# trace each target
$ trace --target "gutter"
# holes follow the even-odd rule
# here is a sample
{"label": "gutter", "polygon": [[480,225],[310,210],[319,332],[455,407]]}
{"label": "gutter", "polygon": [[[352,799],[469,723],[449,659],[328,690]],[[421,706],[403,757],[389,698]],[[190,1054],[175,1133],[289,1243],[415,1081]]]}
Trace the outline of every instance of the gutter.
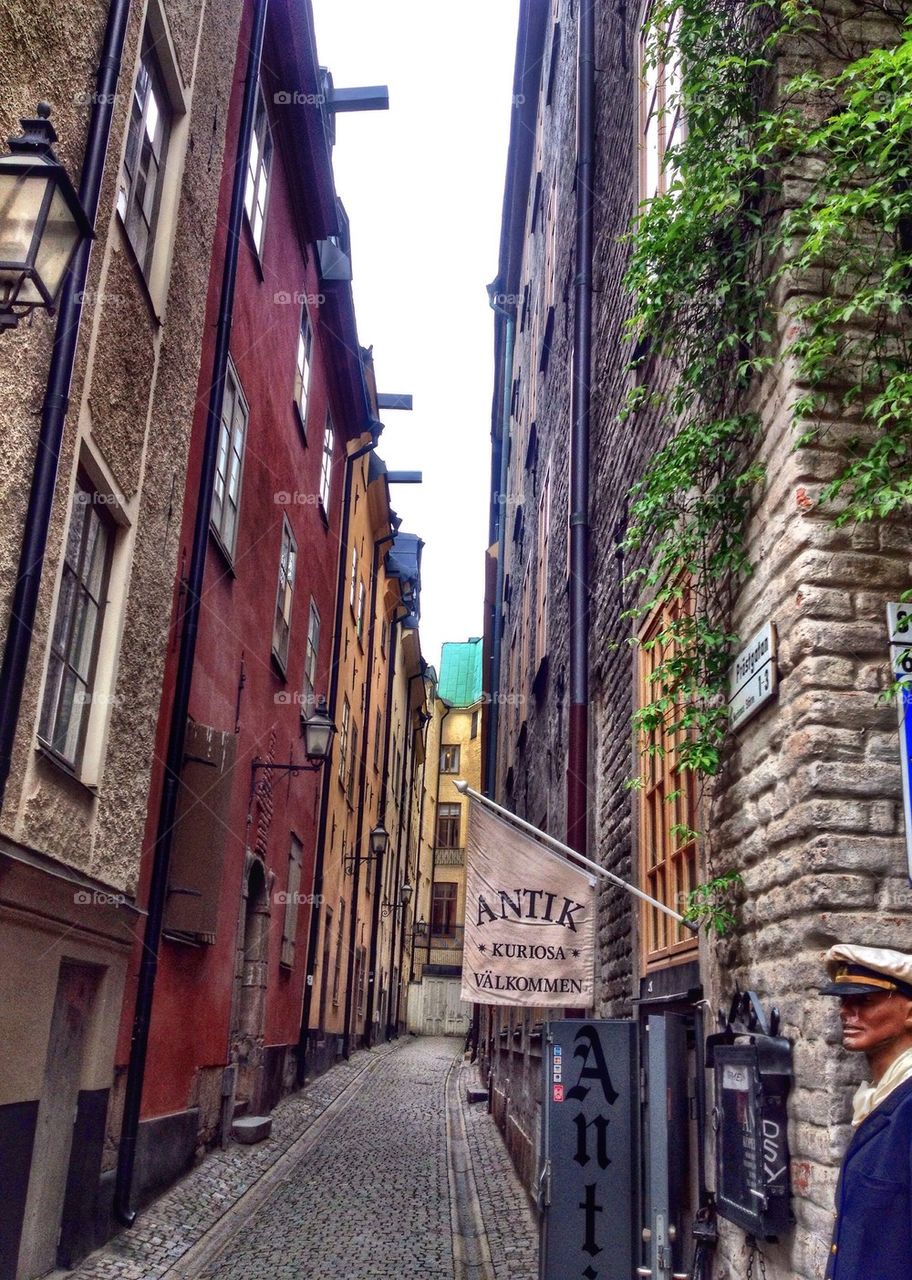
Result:
{"label": "gutter", "polygon": [[569,622],[569,721],[567,781],[567,843],[582,853],[586,853],[588,821],[589,673],[589,482],[590,382],[592,351],[592,285],[593,237],[595,0],[583,0],[579,12],[577,118],[575,293],[573,356],[569,539],[570,549]]}
{"label": "gutter", "polygon": [[[0,808],[3,802],[11,764],[33,634],[63,437],[82,315],[82,302],[90,263],[91,239],[81,244],[63,285],[45,397],[42,410],[29,498],[0,677]],[[91,226],[95,227],[131,0],[112,0],[108,12],[79,187],[79,198]]]}
{"label": "gutter", "polygon": [[179,792],[209,536],[210,518],[221,423],[221,407],[227,368],[244,203],[247,158],[253,127],[268,0],[255,0],[235,164],[204,441],[178,661],[173,694],[162,794],[153,854],[147,918],[142,947],[116,1175],[113,1212],[119,1222],[130,1227],[137,1217],[130,1203],[160,941],[167,896],[169,866]]}

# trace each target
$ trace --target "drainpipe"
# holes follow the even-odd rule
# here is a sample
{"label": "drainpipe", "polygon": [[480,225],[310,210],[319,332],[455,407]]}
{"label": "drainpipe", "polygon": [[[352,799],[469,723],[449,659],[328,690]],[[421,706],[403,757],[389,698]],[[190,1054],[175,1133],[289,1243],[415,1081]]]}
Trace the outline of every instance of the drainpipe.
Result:
{"label": "drainpipe", "polygon": [[246,163],[252,132],[268,0],[255,0],[234,174],[202,458],[180,646],[173,694],[163,786],[154,848],[146,920],[140,964],[115,1187],[114,1212],[119,1222],[130,1227],[137,1214],[131,1206],[133,1173],[160,941],[167,895],[169,865],[179,790],[206,560],[224,384],[226,376],[245,191]]}
{"label": "drainpipe", "polygon": [[[360,886],[361,847],[363,836],[367,764],[367,746],[369,739],[373,684],[373,669],[376,623],[376,608],[380,546],[393,541],[395,535],[391,533],[373,543],[370,613],[366,668],[367,672],[359,773],[358,810],[356,833],[353,885],[353,908],[350,914],[351,927],[344,1012],[343,1058],[349,1059],[352,1029],[354,994],[353,990],[358,898]],[[375,958],[375,936],[378,923],[378,903],[375,897],[372,909],[370,952]],[[373,969],[367,981],[373,985]]]}
{"label": "drainpipe", "polygon": [[[11,764],[31,644],[60,456],[61,445],[82,315],[82,301],[90,262],[91,240],[82,243],[63,284],[47,385],[42,410],[33,473],[0,677],[0,808],[3,802]],[[109,6],[80,181],[79,198],[91,226],[95,226],[131,0],[113,0]]]}
{"label": "drainpipe", "polygon": [[509,311],[492,302],[492,309],[506,320],[505,344],[502,370],[503,384],[503,398],[496,521],[497,560],[492,623],[492,654],[489,714],[487,718],[487,746],[484,791],[491,798],[495,797],[497,774],[497,744],[499,724],[500,688],[502,657],[502,608],[505,571],[505,535],[507,504],[504,499],[508,481],[508,470],[512,389],[512,373],[516,326],[515,311]]}
{"label": "drainpipe", "polygon": [[[381,789],[379,807],[379,820],[385,827],[389,786],[389,763],[391,751],[393,698],[396,656],[398,644],[398,618],[393,619],[390,630],[387,681],[384,749],[381,776]],[[373,1036],[373,1017],[375,1002],[377,956],[379,948],[379,915],[382,890],[382,866],[378,859],[375,869],[375,915],[376,925],[375,936],[372,940],[371,972],[374,977],[369,990],[369,1009],[371,1025],[371,1036]]]}
{"label": "drainpipe", "polygon": [[438,744],[434,823],[434,839],[432,847],[432,859],[430,893],[430,918],[428,922],[427,943],[427,958],[426,963],[430,964],[430,955],[433,933],[433,896],[435,883],[436,863],[436,841],[439,827],[440,783],[440,758],[442,754],[444,725],[446,719],[453,707],[447,700],[441,699],[447,707],[440,721],[440,730]]}
{"label": "drainpipe", "polygon": [[567,781],[567,843],[584,854],[587,846],[588,714],[589,684],[588,657],[589,627],[589,479],[590,388],[592,328],[593,196],[594,164],[594,65],[595,33],[594,0],[583,0],[579,13],[576,196],[576,263],[573,361],[569,536],[570,542],[569,633],[569,735]]}
{"label": "drainpipe", "polygon": [[[302,1086],[306,1077],[307,1049],[320,927],[330,789],[332,774],[331,761],[322,769],[320,811],[317,837],[305,984],[297,1053],[297,1084]],[[342,522],[341,526],[328,700],[328,713],[334,724],[337,713],[345,584],[348,565],[351,498],[354,463],[376,447],[380,427],[377,423],[370,441],[346,456],[342,504]]]}
{"label": "drainpipe", "polygon": [[[405,875],[408,876],[409,862],[409,855],[412,827],[411,823],[414,794],[415,768],[415,739],[419,730],[411,728],[411,723],[408,738],[410,745],[408,794],[408,806],[406,820],[406,842]],[[399,934],[399,979],[396,989],[395,1026],[397,1036],[399,1029],[400,1009],[404,970],[404,954],[406,906],[396,902],[396,896],[394,893],[394,902],[400,911]],[[407,685],[407,709],[410,724],[411,718],[410,700],[411,696],[411,684],[414,679],[423,678],[423,671],[409,677]],[[400,808],[400,830],[402,809],[404,805],[405,778],[403,778],[403,787],[402,804]],[[395,906],[393,920],[393,934],[395,938]]]}

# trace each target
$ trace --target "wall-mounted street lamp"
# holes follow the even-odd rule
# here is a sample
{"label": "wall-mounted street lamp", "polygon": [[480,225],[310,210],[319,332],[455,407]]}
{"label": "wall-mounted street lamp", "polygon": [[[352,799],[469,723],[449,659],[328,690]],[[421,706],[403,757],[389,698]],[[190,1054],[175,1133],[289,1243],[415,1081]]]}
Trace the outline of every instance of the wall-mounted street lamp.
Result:
{"label": "wall-mounted street lamp", "polygon": [[385,856],[389,843],[390,835],[380,821],[371,830],[368,837],[368,853],[364,855],[352,854],[344,859],[344,868],[347,874],[353,874],[355,866],[360,862],[368,865],[375,860],[379,862]]}
{"label": "wall-mounted street lamp", "polygon": [[407,906],[412,896],[413,888],[411,884],[406,881],[400,886],[399,901],[395,903],[384,900],[381,910],[381,916],[385,918],[403,908]]}
{"label": "wall-mounted street lamp", "polygon": [[254,777],[258,769],[268,769],[291,774],[309,771],[318,771],[331,757],[332,741],[336,728],[329,716],[324,697],[319,697],[314,714],[308,717],[302,717],[302,727],[305,743],[306,763],[278,763],[256,757],[250,762]]}
{"label": "wall-mounted street lamp", "polygon": [[17,327],[19,320],[38,306],[53,313],[66,272],[83,240],[93,238],[92,227],[69,177],[52,147],[58,136],[49,120],[51,106],[39,102],[35,118],[21,118],[23,134],[9,139],[10,154],[0,157],[0,330]]}

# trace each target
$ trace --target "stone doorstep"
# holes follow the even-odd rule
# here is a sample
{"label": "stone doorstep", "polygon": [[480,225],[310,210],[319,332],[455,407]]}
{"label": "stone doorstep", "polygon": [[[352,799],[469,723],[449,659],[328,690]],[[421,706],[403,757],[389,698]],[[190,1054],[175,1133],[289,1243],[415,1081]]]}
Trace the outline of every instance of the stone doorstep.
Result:
{"label": "stone doorstep", "polygon": [[272,1116],[251,1116],[245,1115],[233,1121],[231,1129],[231,1135],[238,1143],[249,1145],[262,1141],[270,1136],[272,1129]]}

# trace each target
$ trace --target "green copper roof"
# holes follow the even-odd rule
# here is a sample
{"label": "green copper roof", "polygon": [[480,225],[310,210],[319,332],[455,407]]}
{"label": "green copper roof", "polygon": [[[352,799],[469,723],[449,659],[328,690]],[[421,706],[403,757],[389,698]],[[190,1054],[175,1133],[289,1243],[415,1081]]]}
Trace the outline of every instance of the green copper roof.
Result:
{"label": "green copper roof", "polygon": [[438,696],[457,706],[468,706],[478,701],[482,694],[482,638],[474,637],[465,642],[445,642],[442,647],[438,689]]}

